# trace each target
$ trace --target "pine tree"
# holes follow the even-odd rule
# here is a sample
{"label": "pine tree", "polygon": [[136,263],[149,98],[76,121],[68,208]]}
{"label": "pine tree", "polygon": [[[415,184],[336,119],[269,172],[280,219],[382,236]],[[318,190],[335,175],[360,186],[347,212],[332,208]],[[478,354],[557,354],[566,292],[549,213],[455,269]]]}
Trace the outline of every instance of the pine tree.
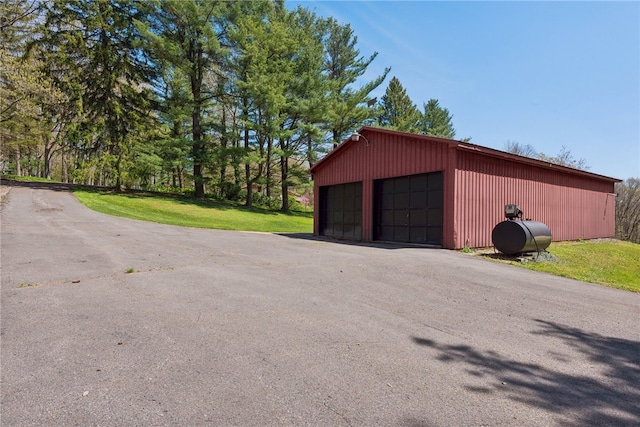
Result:
{"label": "pine tree", "polygon": [[49,177],[49,162],[52,150],[51,141],[53,133],[61,120],[49,120],[49,111],[64,100],[64,94],[54,86],[52,80],[43,71],[43,65],[36,53],[29,51],[36,33],[39,16],[36,2],[20,0],[7,0],[0,3],[0,71],[0,154],[3,163],[13,159],[15,173],[21,175],[24,156],[27,156],[28,163],[36,166],[29,172]]}
{"label": "pine tree", "polygon": [[225,51],[221,45],[227,22],[227,14],[234,4],[218,0],[162,0],[159,5],[148,12],[150,18],[145,24],[139,24],[147,42],[147,47],[157,61],[166,61],[186,75],[189,81],[190,89],[192,146],[190,155],[193,163],[193,170],[195,197],[200,198],[205,197],[204,171],[209,155],[210,148],[206,136],[206,128],[204,117],[210,102],[215,96],[214,91],[206,77],[209,72],[220,70],[223,66]]}
{"label": "pine tree", "polygon": [[421,118],[419,132],[426,135],[434,136],[451,139],[455,138],[456,133],[452,123],[452,117],[449,112],[448,109],[440,107],[438,99],[430,99],[427,103],[423,105],[424,111]]}
{"label": "pine tree", "polygon": [[189,81],[181,70],[165,62],[161,71],[163,94],[159,108],[160,118],[164,124],[164,132],[160,133],[160,138],[157,142],[156,152],[162,159],[162,169],[170,176],[172,185],[182,190],[185,186],[185,171],[191,148],[191,141],[189,137],[191,133],[190,125],[191,121],[190,94]]}
{"label": "pine tree", "polygon": [[274,144],[282,122],[281,111],[285,102],[284,93],[290,77],[291,59],[289,54],[291,42],[287,35],[287,25],[283,20],[287,13],[284,6],[267,2],[241,2],[242,11],[231,30],[230,38],[234,51],[230,69],[233,80],[233,94],[236,99],[240,115],[246,186],[247,190],[245,205],[251,207],[253,203],[253,184],[257,183],[260,187],[264,187],[268,200],[272,195],[272,160]]}
{"label": "pine tree", "polygon": [[237,28],[232,37],[237,48],[234,64],[237,91],[243,118],[245,147],[247,192],[246,205],[251,207],[252,199],[251,186],[255,182],[266,191],[266,195],[269,200],[277,190],[274,185],[279,182],[283,211],[289,211],[288,196],[289,187],[301,178],[308,179],[306,174],[297,173],[304,168],[301,163],[314,158],[313,150],[321,138],[316,125],[325,121],[328,104],[326,79],[323,73],[323,22],[312,13],[302,7],[289,12],[281,5],[276,4],[271,7],[264,7],[254,14],[246,13],[237,21]]}
{"label": "pine tree", "polygon": [[91,147],[108,169],[112,169],[115,186],[118,190],[123,186],[132,145],[140,138],[139,134],[148,125],[150,92],[148,85],[152,78],[151,70],[146,66],[141,53],[134,44],[138,37],[133,22],[141,16],[133,1],[114,2],[106,0],[57,0],[46,4],[47,12],[41,43],[48,47],[48,61],[62,78],[66,72],[74,73],[74,85],[78,85],[82,96],[83,120],[82,127]]}
{"label": "pine tree", "polygon": [[289,75],[285,80],[283,119],[278,138],[278,153],[280,160],[280,177],[282,200],[281,212],[289,212],[289,186],[295,183],[294,177],[304,176],[308,180],[308,175],[299,173],[301,164],[310,157],[308,151],[310,142],[316,135],[315,124],[321,122],[329,108],[328,98],[324,95],[326,88],[326,80],[322,74],[323,50],[321,36],[322,22],[312,13],[299,7],[285,18],[288,36],[291,41],[289,56]]}
{"label": "pine tree", "polygon": [[382,75],[367,83],[358,89],[354,89],[353,85],[366,71],[377,55],[377,51],[367,58],[360,56],[360,51],[356,48],[357,38],[349,25],[340,25],[334,18],[329,18],[326,23],[325,50],[324,70],[329,82],[329,96],[331,105],[326,128],[329,132],[334,147],[340,143],[346,135],[364,124],[366,120],[375,117],[376,110],[368,107],[367,102],[370,97],[370,93],[382,83],[391,69],[387,67]]}
{"label": "pine tree", "polygon": [[383,127],[400,131],[409,132],[416,132],[420,121],[420,112],[407,94],[406,91],[398,79],[394,76],[391,80],[380,102],[382,113],[378,116],[379,124]]}

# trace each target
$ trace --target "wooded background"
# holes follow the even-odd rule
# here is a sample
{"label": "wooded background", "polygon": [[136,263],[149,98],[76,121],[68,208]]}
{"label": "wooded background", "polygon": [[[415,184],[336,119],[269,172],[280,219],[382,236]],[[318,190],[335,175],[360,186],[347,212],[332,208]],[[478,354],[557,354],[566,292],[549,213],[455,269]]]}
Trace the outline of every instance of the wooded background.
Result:
{"label": "wooded background", "polygon": [[[276,198],[287,212],[291,188],[303,195],[310,186],[307,171],[311,164],[361,126],[378,124],[398,128],[398,118],[390,120],[393,92],[385,105],[369,96],[385,79],[389,70],[368,82],[362,77],[377,54],[361,55],[350,25],[340,25],[335,19],[320,18],[306,8],[287,9],[283,1],[164,0],[160,1],[112,0],[9,0],[1,4],[2,106],[2,166],[5,172],[54,178],[60,181],[127,188],[170,188],[202,197],[209,195],[232,199],[242,198],[251,207],[255,198],[269,202]],[[450,121],[449,113],[432,100],[431,114],[441,113]],[[411,102],[414,125],[423,117]],[[393,88],[409,99],[396,78]],[[426,133],[430,127],[423,122],[422,128]]]}
{"label": "wooded background", "polygon": [[[332,18],[321,18],[307,8],[288,9],[283,0],[230,1],[214,0],[5,0],[0,3],[0,168],[2,173],[38,176],[71,183],[177,192],[201,198],[212,197],[243,201],[249,207],[256,203],[289,211],[294,200],[312,200],[309,167],[361,126],[367,125],[451,138],[456,136],[451,113],[432,98],[418,108],[410,99],[398,78],[392,77],[380,101],[370,95],[385,81],[390,69],[370,80],[364,78],[368,66],[375,60],[377,52],[362,55],[350,25],[342,25]],[[640,190],[637,179],[630,179],[618,185],[618,237],[640,242]],[[547,156],[519,143],[507,142],[505,150],[583,169],[588,167],[582,159],[576,160],[565,148],[556,156]]]}

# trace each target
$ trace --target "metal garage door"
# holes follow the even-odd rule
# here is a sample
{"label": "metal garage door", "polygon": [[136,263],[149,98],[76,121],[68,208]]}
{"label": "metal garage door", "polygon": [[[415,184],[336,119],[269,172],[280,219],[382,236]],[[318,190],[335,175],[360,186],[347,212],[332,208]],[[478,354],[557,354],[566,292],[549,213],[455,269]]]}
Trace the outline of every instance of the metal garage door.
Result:
{"label": "metal garage door", "polygon": [[356,240],[361,240],[362,236],[362,182],[352,183],[320,187],[320,234],[326,236],[343,239]]}
{"label": "metal garage door", "polygon": [[378,240],[442,245],[442,230],[443,216],[442,212],[443,198],[443,172],[438,172],[400,177],[378,180],[374,182],[374,239]]}

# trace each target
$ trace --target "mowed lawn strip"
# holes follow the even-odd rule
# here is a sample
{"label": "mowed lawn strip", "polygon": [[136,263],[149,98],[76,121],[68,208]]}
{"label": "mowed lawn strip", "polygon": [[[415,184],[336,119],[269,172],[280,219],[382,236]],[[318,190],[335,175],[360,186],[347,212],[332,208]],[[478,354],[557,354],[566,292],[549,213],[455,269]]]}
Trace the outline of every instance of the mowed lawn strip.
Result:
{"label": "mowed lawn strip", "polygon": [[219,202],[150,194],[126,193],[122,194],[105,191],[89,191],[85,189],[79,189],[73,191],[78,200],[90,209],[110,215],[173,225],[202,228],[267,232],[309,233],[313,231],[313,213],[294,212],[289,214],[263,209],[248,209],[241,206]]}
{"label": "mowed lawn strip", "polygon": [[579,241],[577,242],[554,242],[547,250],[560,261],[552,261],[530,262],[522,264],[525,268],[583,281],[636,292],[640,292],[640,245],[623,241]]}

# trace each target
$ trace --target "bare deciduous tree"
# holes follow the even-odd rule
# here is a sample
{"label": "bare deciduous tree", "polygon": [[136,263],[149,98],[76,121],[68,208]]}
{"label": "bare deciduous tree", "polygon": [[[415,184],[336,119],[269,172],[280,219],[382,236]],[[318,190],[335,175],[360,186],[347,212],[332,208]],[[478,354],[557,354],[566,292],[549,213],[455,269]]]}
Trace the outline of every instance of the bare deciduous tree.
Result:
{"label": "bare deciduous tree", "polygon": [[531,144],[522,144],[516,141],[507,140],[505,144],[505,152],[532,158],[559,165],[570,167],[575,169],[586,170],[590,169],[584,158],[576,159],[571,152],[566,146],[562,146],[559,153],[555,156],[549,156],[542,152],[538,152]]}
{"label": "bare deciduous tree", "polygon": [[550,157],[545,155],[544,153],[538,153],[537,158],[541,160],[560,165],[582,170],[587,170],[590,168],[587,164],[585,159],[583,158],[576,159],[571,152],[567,147],[563,145],[558,155]]}
{"label": "bare deciduous tree", "polygon": [[528,144],[522,144],[517,141],[507,140],[505,143],[505,150],[506,152],[522,156],[534,158],[537,157],[538,153],[532,145]]}
{"label": "bare deciduous tree", "polygon": [[640,243],[640,179],[634,178],[630,178],[623,182],[616,184],[616,237],[622,240],[630,241],[636,243]]}

